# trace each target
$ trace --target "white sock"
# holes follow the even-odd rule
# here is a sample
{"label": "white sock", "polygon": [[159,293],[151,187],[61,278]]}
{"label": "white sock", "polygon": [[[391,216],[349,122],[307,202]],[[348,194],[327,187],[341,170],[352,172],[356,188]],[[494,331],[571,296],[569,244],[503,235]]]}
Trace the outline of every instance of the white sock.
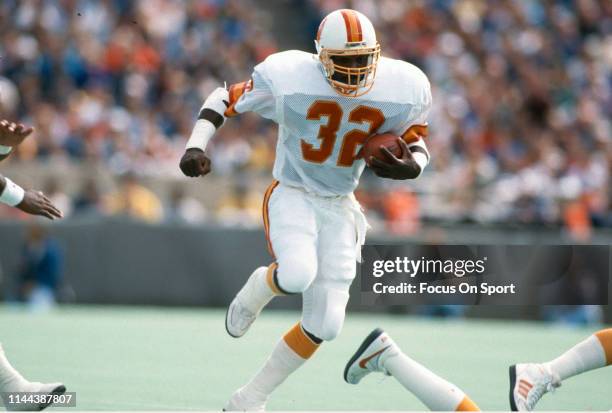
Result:
{"label": "white sock", "polygon": [[275,347],[272,353],[264,365],[251,381],[240,390],[247,394],[249,398],[264,400],[292,373],[302,366],[306,360],[295,353],[282,338]]}
{"label": "white sock", "polygon": [[561,381],[584,372],[606,366],[606,354],[601,342],[594,334],[587,338],[570,349],[560,356],[544,365],[549,367],[553,373],[558,375]]}
{"label": "white sock", "polygon": [[[412,393],[431,410],[438,411],[453,411],[459,408],[463,403],[466,398],[465,393],[453,384],[443,379],[432,372],[422,365],[401,352],[394,354],[390,354],[388,358],[384,360],[383,367],[405,387],[409,391]],[[469,410],[464,408],[470,406],[465,406],[460,410]],[[467,401],[471,402],[468,397]]]}
{"label": "white sock", "polygon": [[269,267],[260,267],[254,271],[243,288],[239,291],[238,296],[242,304],[250,311],[254,313],[260,312],[271,300],[276,295],[269,286],[267,280],[267,275]]}
{"label": "white sock", "polygon": [[28,383],[26,379],[10,364],[0,343],[0,392],[6,392],[19,391],[19,389],[23,387],[24,384]]}

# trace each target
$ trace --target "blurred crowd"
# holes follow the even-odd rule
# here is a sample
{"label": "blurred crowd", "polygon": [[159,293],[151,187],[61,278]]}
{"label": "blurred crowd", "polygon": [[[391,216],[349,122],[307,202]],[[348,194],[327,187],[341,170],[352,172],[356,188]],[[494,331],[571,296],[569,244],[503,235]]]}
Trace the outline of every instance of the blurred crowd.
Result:
{"label": "blurred crowd", "polygon": [[[79,161],[104,163],[117,174],[132,169],[142,174],[178,175],[177,164],[199,108],[207,94],[224,81],[235,82],[248,78],[253,65],[277,49],[268,33],[265,16],[260,16],[250,0],[226,1],[111,0],[107,1],[87,0],[8,0],[0,3],[0,74],[4,77],[6,101],[4,116],[12,115],[37,127],[36,134],[19,153],[23,160],[65,157]],[[248,150],[259,141],[274,136],[268,127],[257,124],[254,131],[245,119],[228,127],[216,141],[220,167],[230,170],[245,157],[243,146]],[[262,136],[250,136],[247,144],[244,138],[260,128]]]}
{"label": "blurred crowd", "polygon": [[390,1],[356,0],[351,2],[331,0],[311,0],[312,4],[323,14],[337,8],[350,5],[369,16],[378,30],[383,53],[412,62],[424,70],[432,83],[434,107],[430,117],[432,165],[428,174],[416,182],[421,216],[437,220],[553,225],[564,224],[577,238],[587,238],[593,226],[612,226],[612,201],[609,176],[612,166],[612,2],[592,0],[441,1]]}
{"label": "blurred crowd", "polygon": [[[189,193],[188,188],[179,184],[174,184],[161,196],[136,174],[132,172],[120,174],[111,186],[100,185],[94,177],[85,178],[81,186],[73,194],[63,190],[61,180],[54,177],[48,178],[39,189],[62,211],[65,219],[89,220],[104,217],[115,217],[152,224],[211,224],[231,227],[256,228],[261,226],[262,192],[251,186],[249,180],[244,178],[234,179],[225,191],[208,193],[211,201],[206,205]],[[0,219],[36,221],[38,219],[15,208],[0,204]]]}
{"label": "blurred crowd", "polygon": [[[384,55],[407,60],[422,68],[431,80],[434,97],[428,142],[433,162],[421,179],[409,184],[379,180],[367,172],[358,194],[372,221],[398,233],[414,233],[424,221],[565,225],[576,237],[586,238],[595,226],[612,226],[609,171],[612,167],[612,2],[603,0],[548,1],[420,0],[306,0],[294,2],[309,20],[313,38],[320,18],[336,8],[353,7],[370,17],[377,30]],[[179,176],[177,164],[203,98],[216,86],[248,79],[252,66],[280,48],[271,34],[275,16],[264,12],[255,0],[202,0],[198,1],[128,0],[6,0],[0,3],[0,99],[4,114],[34,125],[37,133],[16,154],[22,160],[63,158],[104,165],[128,182],[133,172],[149,176]],[[228,121],[211,144],[214,173],[228,176],[269,174],[274,157],[275,126],[250,114]],[[247,217],[256,197],[236,187],[232,218],[244,210]],[[126,210],[128,202],[120,197],[115,201],[104,201],[104,211]],[[169,216],[167,210],[151,201],[151,211],[138,211],[142,215]],[[80,194],[71,195],[70,204],[77,208]],[[303,47],[313,52],[311,42]],[[190,210],[199,209],[192,201]]]}

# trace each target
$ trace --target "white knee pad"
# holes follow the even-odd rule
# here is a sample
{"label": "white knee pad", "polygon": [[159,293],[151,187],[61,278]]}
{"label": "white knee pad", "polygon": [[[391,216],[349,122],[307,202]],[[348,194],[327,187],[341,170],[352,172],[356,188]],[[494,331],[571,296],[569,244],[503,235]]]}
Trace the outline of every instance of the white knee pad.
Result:
{"label": "white knee pad", "polygon": [[302,255],[297,252],[285,258],[279,257],[278,262],[277,276],[276,279],[281,290],[288,293],[301,293],[307,290],[315,278],[317,273],[317,264],[316,259],[312,259],[308,254]]}
{"label": "white knee pad", "polygon": [[330,341],[336,338],[339,334],[342,328],[344,322],[346,306],[349,298],[348,288],[344,289],[331,288],[323,285],[312,285],[303,295],[303,305],[302,324],[305,330],[322,340],[326,341]]}

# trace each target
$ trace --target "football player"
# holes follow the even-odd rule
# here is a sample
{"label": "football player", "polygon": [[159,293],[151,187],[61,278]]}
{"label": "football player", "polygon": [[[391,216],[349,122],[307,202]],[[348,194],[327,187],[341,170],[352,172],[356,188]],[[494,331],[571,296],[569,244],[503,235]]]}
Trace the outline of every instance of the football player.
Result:
{"label": "football player", "polygon": [[[19,410],[36,411],[44,409],[48,404],[29,402],[16,404],[11,402],[5,393],[24,392],[47,394],[62,394],[67,390],[62,383],[48,383],[30,382],[11,366],[0,343],[0,393],[8,410]],[[62,213],[41,192],[32,190],[25,190],[0,174],[0,202],[15,207],[30,214],[43,216],[50,219],[62,218]],[[6,159],[10,154],[13,148],[17,146],[28,136],[32,133],[33,129],[3,119],[0,123],[0,161]]]}
{"label": "football player", "polygon": [[427,136],[426,117],[432,103],[430,85],[424,73],[410,63],[381,56],[373,25],[365,15],[353,10],[343,9],[332,12],[323,19],[316,35],[316,54],[295,50],[273,54],[255,67],[250,80],[213,91],[204,103],[180,164],[183,173],[193,178],[210,173],[211,163],[205,152],[208,141],[228,117],[252,111],[279,124],[279,130],[273,174],[274,179],[264,196],[263,218],[268,247],[274,261],[269,266],[256,268],[229,306],[226,317],[226,331],[233,337],[243,336],[269,301],[280,295],[302,294],[303,308],[301,320],[285,334],[259,372],[244,386],[236,391],[225,406],[226,410],[263,410],[270,394],[293,372],[312,356],[323,341],[331,341],[340,333],[344,320],[350,285],[354,278],[367,226],[364,215],[353,194],[366,164],[359,156],[359,148],[372,134],[391,133],[397,136],[402,155],[395,156],[385,148],[381,148],[387,159],[368,159],[371,169],[380,177],[398,180],[416,179],[428,163],[429,155],[423,138]]}
{"label": "football player", "polygon": [[[351,384],[358,384],[363,377],[372,372],[378,372],[395,377],[402,386],[412,393],[431,410],[442,411],[479,411],[478,406],[456,386],[440,377],[402,352],[389,335],[380,329],[375,329],[362,343],[345,367],[344,380]],[[552,361],[541,363],[516,364],[509,368],[510,382],[509,396],[511,410],[516,411],[531,411],[544,394],[560,386],[563,380],[582,373],[612,364],[612,328],[598,331],[573,347]]]}

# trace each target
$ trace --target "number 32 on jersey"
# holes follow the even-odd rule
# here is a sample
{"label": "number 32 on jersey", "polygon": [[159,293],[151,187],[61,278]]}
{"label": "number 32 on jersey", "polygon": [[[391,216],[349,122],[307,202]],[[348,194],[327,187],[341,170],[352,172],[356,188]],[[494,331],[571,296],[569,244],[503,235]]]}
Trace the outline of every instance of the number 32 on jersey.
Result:
{"label": "number 32 on jersey", "polygon": [[[307,109],[307,120],[319,120],[325,115],[328,122],[321,124],[317,138],[321,141],[318,148],[302,139],[301,144],[302,153],[305,160],[316,163],[324,163],[332,154],[343,116],[343,111],[340,105],[334,101],[317,100]],[[362,124],[366,123],[370,126],[367,132],[358,129],[354,129],[346,133],[343,137],[337,163],[341,167],[351,167],[355,159],[357,145],[363,144],[366,139],[377,131],[385,119],[381,110],[367,106],[359,105],[348,114],[348,121],[353,123]]]}

